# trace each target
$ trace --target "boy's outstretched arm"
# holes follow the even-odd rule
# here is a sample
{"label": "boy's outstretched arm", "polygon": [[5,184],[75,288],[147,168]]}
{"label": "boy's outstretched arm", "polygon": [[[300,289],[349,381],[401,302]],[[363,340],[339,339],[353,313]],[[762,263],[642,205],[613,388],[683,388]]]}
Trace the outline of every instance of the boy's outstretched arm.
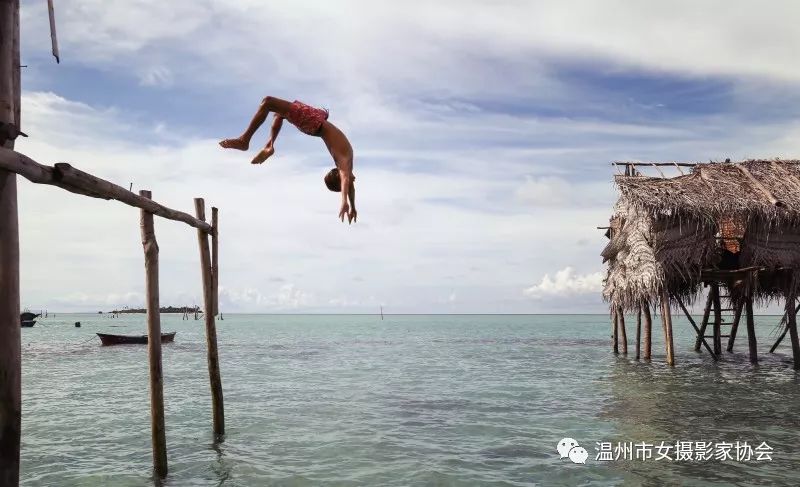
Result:
{"label": "boy's outstretched arm", "polygon": [[354,182],[356,177],[353,175],[350,184],[350,188],[348,193],[350,201],[350,212],[348,216],[349,222],[357,222],[357,213],[355,201],[355,186]]}
{"label": "boy's outstretched arm", "polygon": [[351,199],[354,194],[352,169],[340,167],[339,171],[341,187],[342,201],[339,214],[339,218],[343,221],[346,216],[351,224],[354,216],[355,207],[353,206],[352,211],[347,199]]}

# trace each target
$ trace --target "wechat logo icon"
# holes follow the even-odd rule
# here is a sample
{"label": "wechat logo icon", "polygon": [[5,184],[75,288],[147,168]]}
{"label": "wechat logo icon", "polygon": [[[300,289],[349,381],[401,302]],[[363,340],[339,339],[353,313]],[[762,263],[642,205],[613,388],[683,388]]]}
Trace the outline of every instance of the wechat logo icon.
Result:
{"label": "wechat logo icon", "polygon": [[588,457],[588,452],[582,447],[578,443],[574,438],[564,438],[557,444],[557,449],[561,459],[568,458],[574,463],[579,464],[585,464]]}

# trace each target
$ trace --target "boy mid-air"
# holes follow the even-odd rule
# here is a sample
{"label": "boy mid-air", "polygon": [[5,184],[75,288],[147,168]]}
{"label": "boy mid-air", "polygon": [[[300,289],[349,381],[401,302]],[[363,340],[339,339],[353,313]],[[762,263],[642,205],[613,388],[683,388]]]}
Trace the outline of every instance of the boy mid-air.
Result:
{"label": "boy mid-air", "polygon": [[353,152],[351,144],[341,130],[327,120],[329,112],[297,101],[291,102],[274,97],[266,96],[244,133],[240,137],[222,140],[220,146],[227,149],[248,150],[252,136],[265,121],[270,111],[275,113],[270,135],[265,147],[252,159],[251,164],[260,164],[274,154],[274,144],[282,126],[283,118],[297,127],[303,133],[322,138],[326,145],[335,163],[335,167],[324,176],[325,183],[329,190],[342,193],[342,201],[338,217],[343,221],[347,216],[349,224],[357,220],[353,168]]}

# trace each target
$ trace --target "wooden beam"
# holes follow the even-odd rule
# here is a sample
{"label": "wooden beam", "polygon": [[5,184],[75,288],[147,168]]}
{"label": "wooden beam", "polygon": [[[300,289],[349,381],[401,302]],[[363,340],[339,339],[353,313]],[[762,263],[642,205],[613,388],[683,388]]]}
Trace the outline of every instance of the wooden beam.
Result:
{"label": "wooden beam", "polygon": [[759,191],[775,206],[784,206],[783,203],[776,198],[774,196],[760,181],[756,179],[748,169],[741,164],[734,164],[745,176],[755,188]]}
{"label": "wooden beam", "polygon": [[644,314],[644,348],[643,359],[649,361],[651,360],[651,347],[652,325],[652,318],[650,310],[650,303],[646,301],[643,305],[642,310]]}
{"label": "wooden beam", "polygon": [[[770,349],[768,353],[774,353],[777,348],[785,337],[789,331],[788,320],[788,310],[786,310],[779,325],[784,325],[783,331]],[[795,315],[800,309],[800,305],[799,303],[795,310]],[[789,296],[787,294],[787,300],[790,299]],[[796,298],[790,298],[794,301]]]}
{"label": "wooden beam", "polygon": [[749,349],[750,362],[754,364],[758,362],[757,353],[757,345],[754,325],[753,304],[752,296],[748,295],[745,299],[748,337]]}
{"label": "wooden beam", "polygon": [[[153,215],[145,210],[141,210],[140,221],[142,243],[144,252],[146,278],[145,283],[147,310],[148,348],[150,381],[149,380],[151,415],[151,430],[154,471],[159,478],[164,478],[168,472],[165,430],[161,334],[159,291],[159,266],[158,259],[159,249],[154,231]],[[138,193],[141,197],[150,199],[152,196],[150,191],[143,190]]]}
{"label": "wooden beam", "polygon": [[[774,353],[775,351],[787,334],[789,330],[788,322],[789,321],[787,321],[782,332],[777,339],[771,348],[770,347],[769,353]],[[788,316],[785,315],[786,319],[788,320]]]}
{"label": "wooden beam", "polygon": [[213,313],[215,317],[219,314],[218,303],[218,227],[219,229],[218,220],[218,208],[212,206],[212,230],[211,235],[212,267],[213,289]]}
{"label": "wooden beam", "polygon": [[731,327],[727,348],[726,347],[727,352],[732,352],[735,340],[738,330],[739,323],[741,318],[741,315],[744,305],[743,301],[736,304],[734,320]]}
{"label": "wooden beam", "polygon": [[[219,437],[225,433],[223,394],[219,366],[215,317],[213,311],[213,281],[211,273],[211,258],[207,233],[198,228],[198,239],[200,254],[203,294],[205,310],[204,316],[205,320],[207,347],[207,357],[211,390],[213,425],[213,433]],[[205,221],[205,204],[203,198],[194,198],[197,220]]]}
{"label": "wooden beam", "polygon": [[750,267],[732,270],[705,269],[701,270],[700,279],[707,282],[720,281],[727,281],[732,279],[749,277],[755,271],[762,271],[766,268],[762,266],[754,266]]}
{"label": "wooden beam", "polygon": [[670,366],[674,366],[674,352],[672,330],[672,324],[671,313],[669,303],[669,298],[666,291],[662,289],[661,300],[662,324],[665,338],[666,358],[667,364]]}
{"label": "wooden beam", "polygon": [[709,320],[710,312],[713,302],[713,295],[714,289],[713,287],[709,289],[705,308],[702,321],[698,333],[698,337],[695,343],[694,350],[700,352],[701,341],[703,341],[708,322]]}
{"label": "wooden beam", "polygon": [[122,187],[79,170],[66,163],[58,163],[54,166],[56,179],[72,187],[82,189],[92,193],[98,194],[144,210],[167,219],[183,222],[206,233],[211,233],[211,226],[207,223],[186,213],[170,209],[153,201],[141,197]]}
{"label": "wooden beam", "polygon": [[651,164],[651,166],[655,167],[656,169],[660,174],[662,178],[666,178],[665,174],[661,171],[660,166],[655,164]]}
{"label": "wooden beam", "polygon": [[706,349],[714,360],[717,361],[718,357],[715,355],[703,336],[700,328],[696,324],[696,323],[691,315],[688,310],[677,295],[672,297],[674,297],[697,334],[700,342]]}
{"label": "wooden beam", "polygon": [[57,63],[60,63],[60,58],[57,39],[56,31],[55,16],[54,11],[53,0],[48,0],[48,9],[50,28],[51,40],[52,54],[56,59]]}
{"label": "wooden beam", "polygon": [[59,163],[52,167],[43,165],[22,154],[16,152],[12,150],[0,148],[0,169],[19,174],[34,183],[52,185],[81,195],[108,200],[115,200],[133,207],[143,209],[160,217],[185,223],[210,234],[212,227],[207,223],[199,220],[186,213],[168,208],[158,203],[140,196],[120,186],[77,169],[66,163]]}
{"label": "wooden beam", "polygon": [[670,166],[693,167],[699,164],[697,163],[673,162],[644,162],[642,161],[634,162],[616,161],[611,163],[614,165],[642,166]]}

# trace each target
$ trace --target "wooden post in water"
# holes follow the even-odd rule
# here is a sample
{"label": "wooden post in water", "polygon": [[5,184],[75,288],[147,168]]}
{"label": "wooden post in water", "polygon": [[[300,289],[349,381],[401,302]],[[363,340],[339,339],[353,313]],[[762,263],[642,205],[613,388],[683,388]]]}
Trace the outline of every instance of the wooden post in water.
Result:
{"label": "wooden post in water", "polygon": [[726,347],[727,352],[733,352],[734,343],[737,333],[742,311],[743,310],[744,302],[738,301],[735,305],[735,314],[732,326],[731,327],[727,348]]}
{"label": "wooden post in water", "polygon": [[622,353],[626,355],[628,354],[627,345],[628,345],[627,338],[625,322],[624,317],[624,311],[622,307],[618,307],[618,315],[619,319],[618,323],[620,327],[622,344]]}
{"label": "wooden post in water", "polygon": [[612,312],[612,345],[614,354],[619,354],[618,339],[618,313],[616,307]]}
{"label": "wooden post in water", "polygon": [[789,330],[794,362],[794,370],[800,370],[800,340],[798,339],[798,335],[796,317],[798,308],[794,305],[796,298],[795,294],[793,292],[787,296],[786,303],[787,323],[787,327]]}
{"label": "wooden post in water", "polygon": [[752,295],[748,294],[745,299],[746,299],[745,303],[747,323],[749,350],[750,362],[754,364],[758,363],[757,352],[757,345],[754,325],[753,304]]}
{"label": "wooden post in water", "polygon": [[644,315],[644,348],[643,359],[649,361],[651,360],[651,347],[652,325],[652,319],[649,302],[644,302],[642,308]]}
{"label": "wooden post in water", "polygon": [[709,290],[705,307],[703,317],[700,328],[700,331],[696,340],[694,350],[698,352],[700,351],[701,343],[703,341],[709,318],[711,308],[713,304],[713,297],[714,289],[712,286]]}
{"label": "wooden post in water", "polygon": [[662,323],[665,339],[665,346],[667,355],[666,359],[668,366],[674,366],[674,355],[672,331],[672,324],[669,300],[666,290],[662,290],[661,301]]}
{"label": "wooden post in water", "polygon": [[[198,240],[199,246],[205,311],[204,315],[206,328],[207,352],[207,357],[210,380],[212,405],[213,425],[213,430],[216,436],[223,435],[225,430],[223,396],[219,367],[215,318],[213,311],[213,284],[211,258],[207,233],[198,228]],[[205,221],[205,204],[202,198],[194,198],[196,217],[200,220]]]}
{"label": "wooden post in water", "polygon": [[[16,174],[0,169],[0,486],[17,486],[19,481],[20,440],[21,424],[21,362],[19,264],[19,240]],[[4,135],[0,136],[0,144],[6,148],[14,148],[14,139],[5,135],[18,129],[19,99],[19,0],[2,0],[0,4],[0,122],[4,127]]]}
{"label": "wooden post in water", "polygon": [[636,337],[636,357],[635,355],[636,360],[640,360],[641,344],[641,336],[642,314],[642,308],[640,304],[637,314]]}
{"label": "wooden post in water", "polygon": [[713,350],[715,355],[719,356],[721,353],[721,324],[722,320],[721,311],[721,306],[720,289],[718,283],[712,284],[714,290],[713,301],[714,313],[713,336]]}
{"label": "wooden post in water", "polygon": [[[168,471],[165,431],[161,335],[159,289],[159,268],[158,259],[159,249],[154,231],[153,214],[141,209],[141,234],[145,260],[147,313],[148,346],[150,381],[151,425],[154,470],[158,477],[162,478],[166,476]],[[141,190],[138,195],[147,198],[152,198],[151,191]]]}
{"label": "wooden post in water", "polygon": [[213,313],[215,317],[219,314],[218,303],[218,210],[216,207],[212,207],[212,230],[211,237],[212,267],[213,289]]}

